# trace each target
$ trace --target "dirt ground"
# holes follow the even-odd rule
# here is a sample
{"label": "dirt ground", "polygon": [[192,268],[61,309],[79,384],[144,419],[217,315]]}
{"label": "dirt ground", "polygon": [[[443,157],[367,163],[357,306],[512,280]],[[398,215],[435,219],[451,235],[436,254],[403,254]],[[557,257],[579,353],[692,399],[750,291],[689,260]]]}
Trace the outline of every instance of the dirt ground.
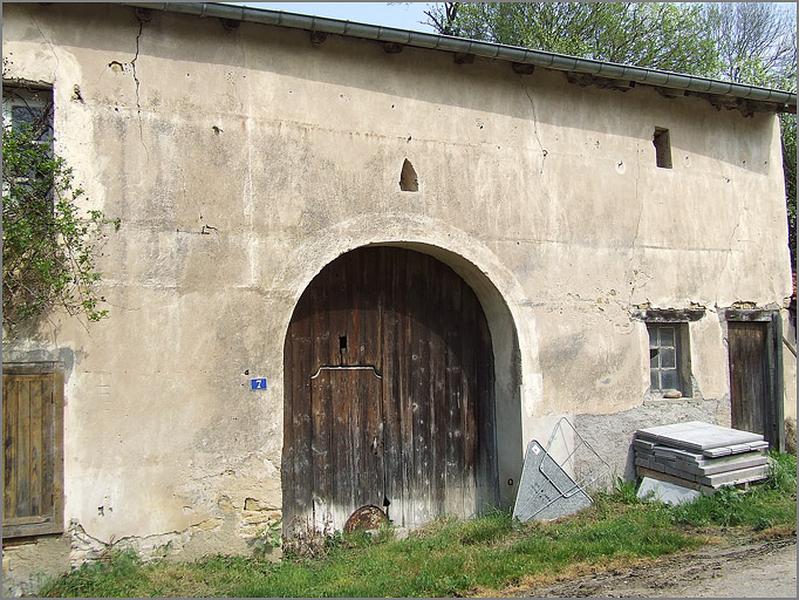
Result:
{"label": "dirt ground", "polygon": [[538,597],[692,597],[797,598],[796,536],[769,540],[742,540],[738,542],[706,546],[698,550],[662,558],[640,566],[615,568],[608,571],[594,573],[554,584],[527,589],[520,595]]}

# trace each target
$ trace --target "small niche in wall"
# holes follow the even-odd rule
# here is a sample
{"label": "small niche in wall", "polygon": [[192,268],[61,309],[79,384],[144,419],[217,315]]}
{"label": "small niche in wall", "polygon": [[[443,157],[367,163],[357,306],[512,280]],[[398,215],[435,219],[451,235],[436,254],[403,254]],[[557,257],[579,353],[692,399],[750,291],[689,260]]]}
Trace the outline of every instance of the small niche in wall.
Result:
{"label": "small niche in wall", "polygon": [[672,161],[669,130],[664,128],[655,127],[653,139],[653,143],[655,147],[657,167],[671,169],[672,167]]}
{"label": "small niche in wall", "polygon": [[402,191],[417,192],[419,187],[417,174],[411,162],[406,158],[403,163],[401,173],[399,184]]}

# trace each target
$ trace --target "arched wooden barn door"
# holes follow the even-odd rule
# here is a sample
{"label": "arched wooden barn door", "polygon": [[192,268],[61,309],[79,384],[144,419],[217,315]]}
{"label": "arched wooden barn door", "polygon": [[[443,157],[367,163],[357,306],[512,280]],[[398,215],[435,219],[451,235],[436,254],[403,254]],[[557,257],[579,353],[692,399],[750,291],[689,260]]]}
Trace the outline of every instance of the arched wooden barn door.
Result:
{"label": "arched wooden barn door", "polygon": [[414,527],[443,514],[469,516],[497,501],[492,352],[490,335],[482,308],[472,289],[450,268],[426,254],[394,247],[366,247],[347,253],[328,265],[308,286],[297,305],[288,330],[284,351],[285,395],[283,466],[282,472],[284,533],[288,536],[311,525],[318,531],[340,530],[352,511],[369,504],[383,508],[396,526]]}

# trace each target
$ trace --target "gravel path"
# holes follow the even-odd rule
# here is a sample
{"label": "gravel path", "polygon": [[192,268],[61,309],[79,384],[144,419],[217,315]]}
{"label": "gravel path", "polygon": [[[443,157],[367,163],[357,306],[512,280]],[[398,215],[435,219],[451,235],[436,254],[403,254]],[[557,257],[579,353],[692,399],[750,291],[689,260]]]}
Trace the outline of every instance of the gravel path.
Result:
{"label": "gravel path", "polygon": [[633,568],[618,568],[524,591],[523,596],[548,597],[692,597],[797,598],[796,537],[784,539],[757,542],[725,547],[709,546],[693,552],[663,558],[641,567]]}
{"label": "gravel path", "polygon": [[695,597],[746,597],[793,598],[797,597],[797,585],[796,544],[747,560],[731,561],[721,568],[720,573],[683,591],[673,590],[680,595],[691,595]]}

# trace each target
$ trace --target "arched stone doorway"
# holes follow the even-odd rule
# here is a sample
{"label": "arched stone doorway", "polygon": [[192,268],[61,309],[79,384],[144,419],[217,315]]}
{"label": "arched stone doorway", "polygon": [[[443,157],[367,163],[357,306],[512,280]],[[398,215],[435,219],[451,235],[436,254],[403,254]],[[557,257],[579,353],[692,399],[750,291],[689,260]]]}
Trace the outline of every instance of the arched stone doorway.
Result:
{"label": "arched stone doorway", "polygon": [[340,529],[353,510],[368,504],[383,507],[396,526],[415,527],[443,513],[470,517],[482,508],[498,504],[494,368],[494,358],[488,324],[481,305],[473,290],[447,265],[427,254],[399,247],[371,246],[350,251],[330,263],[313,279],[300,298],[289,325],[284,352],[284,385],[283,516],[286,535],[310,525],[319,532]]}

